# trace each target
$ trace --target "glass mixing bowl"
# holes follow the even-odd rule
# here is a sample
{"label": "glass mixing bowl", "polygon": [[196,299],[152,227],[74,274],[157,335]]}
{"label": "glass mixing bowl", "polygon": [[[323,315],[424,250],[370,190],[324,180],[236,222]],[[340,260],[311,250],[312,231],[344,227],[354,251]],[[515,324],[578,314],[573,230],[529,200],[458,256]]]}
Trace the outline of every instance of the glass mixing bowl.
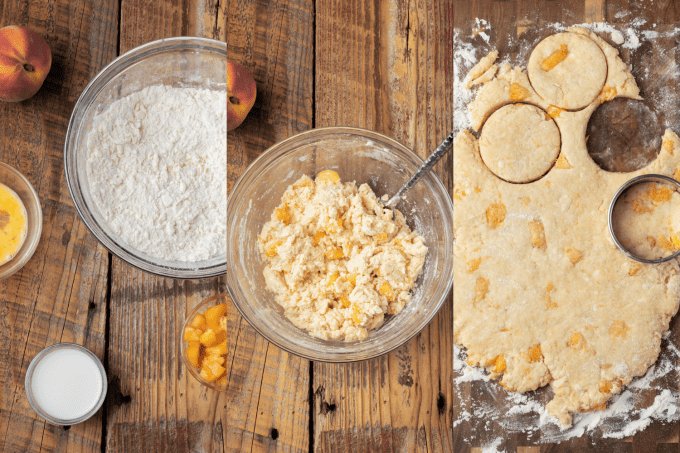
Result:
{"label": "glass mixing bowl", "polygon": [[140,269],[159,275],[176,278],[201,278],[224,274],[226,270],[226,255],[221,255],[206,261],[190,262],[161,260],[132,248],[113,232],[97,208],[90,194],[86,169],[88,132],[92,129],[94,117],[103,112],[115,101],[152,85],[163,85],[209,89],[217,91],[226,91],[226,42],[194,37],[179,37],[159,40],[138,47],[122,55],[108,65],[88,84],[76,104],[69,123],[64,152],[66,181],[76,208],[84,223],[92,233],[107,249],[126,262]]}
{"label": "glass mixing bowl", "polygon": [[12,167],[4,163],[0,163],[0,182],[16,193],[21,200],[26,210],[27,216],[27,231],[25,240],[20,249],[12,259],[0,266],[0,280],[7,278],[19,271],[30,259],[34,253],[40,240],[43,220],[39,197],[29,181],[20,173]]}
{"label": "glass mixing bowl", "polygon": [[344,362],[370,359],[386,353],[400,346],[416,335],[431,321],[446,299],[453,282],[453,208],[451,199],[445,187],[434,173],[428,173],[411,189],[397,207],[405,215],[408,224],[422,235],[429,249],[423,270],[417,281],[413,297],[400,314],[386,317],[385,323],[378,329],[370,332],[366,339],[358,342],[330,341],[315,338],[292,324],[283,314],[283,310],[275,301],[273,293],[267,290],[263,275],[264,262],[257,247],[258,235],[287,188],[304,174],[313,177],[321,170],[335,170],[344,182],[355,180],[357,184],[367,183],[378,196],[395,194],[424,161],[400,143],[376,132],[348,127],[331,127],[312,130],[291,137],[271,147],[252,163],[236,183],[229,194],[227,205],[227,286],[232,300],[247,322],[269,341],[292,353],[315,361]]}

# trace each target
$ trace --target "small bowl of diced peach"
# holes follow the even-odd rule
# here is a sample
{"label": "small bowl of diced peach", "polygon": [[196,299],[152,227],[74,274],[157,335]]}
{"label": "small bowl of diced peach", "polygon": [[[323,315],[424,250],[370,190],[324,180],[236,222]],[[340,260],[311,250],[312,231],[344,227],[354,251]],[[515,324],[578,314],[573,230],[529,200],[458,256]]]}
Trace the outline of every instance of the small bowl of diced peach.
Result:
{"label": "small bowl of diced peach", "polygon": [[221,294],[206,299],[196,306],[189,314],[182,328],[182,353],[185,365],[193,377],[210,388],[221,391],[226,391],[226,360],[227,348],[226,333],[227,321],[226,312],[227,308],[226,301],[226,294]]}

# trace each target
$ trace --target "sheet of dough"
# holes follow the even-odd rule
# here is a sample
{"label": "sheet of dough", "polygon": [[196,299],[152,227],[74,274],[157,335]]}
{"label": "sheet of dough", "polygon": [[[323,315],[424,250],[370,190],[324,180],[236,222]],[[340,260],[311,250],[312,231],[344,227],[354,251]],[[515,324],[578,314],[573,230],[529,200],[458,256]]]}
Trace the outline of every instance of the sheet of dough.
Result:
{"label": "sheet of dough", "polygon": [[[680,293],[679,267],[676,261],[655,265],[641,265],[620,253],[608,234],[606,212],[613,193],[628,179],[644,173],[674,174],[680,165],[680,142],[675,132],[666,131],[661,152],[652,164],[637,172],[622,174],[604,172],[588,156],[584,133],[590,116],[598,104],[608,97],[601,94],[593,104],[578,112],[558,111],[554,117],[562,138],[561,154],[552,170],[540,180],[527,184],[510,184],[494,176],[481,160],[477,140],[469,131],[462,131],[454,141],[454,225],[456,241],[454,251],[454,342],[468,349],[468,364],[485,366],[509,390],[524,392],[549,383],[556,395],[547,408],[565,427],[571,423],[571,413],[603,408],[605,403],[634,377],[643,375],[659,354],[661,337],[678,308]],[[638,90],[615,51],[602,48],[610,67],[606,85],[617,88],[612,96],[638,97]],[[506,99],[493,99],[491,95],[504,81],[501,76],[483,85],[473,108],[481,119]],[[513,78],[521,81],[523,70],[515,67]],[[547,109],[551,106],[539,98],[537,104]],[[609,46],[600,40],[598,46]]]}

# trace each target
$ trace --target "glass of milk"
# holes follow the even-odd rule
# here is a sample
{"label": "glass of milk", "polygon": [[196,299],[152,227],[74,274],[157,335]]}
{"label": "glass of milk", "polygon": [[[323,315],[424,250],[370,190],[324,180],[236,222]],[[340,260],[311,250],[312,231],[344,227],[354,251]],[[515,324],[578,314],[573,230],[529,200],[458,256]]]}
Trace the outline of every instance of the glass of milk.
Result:
{"label": "glass of milk", "polygon": [[96,355],[86,348],[72,343],[59,343],[48,347],[39,352],[29,365],[25,379],[25,390],[30,406],[41,417],[54,425],[72,425],[85,421],[97,412],[103,403],[107,392],[107,378],[103,365]]}

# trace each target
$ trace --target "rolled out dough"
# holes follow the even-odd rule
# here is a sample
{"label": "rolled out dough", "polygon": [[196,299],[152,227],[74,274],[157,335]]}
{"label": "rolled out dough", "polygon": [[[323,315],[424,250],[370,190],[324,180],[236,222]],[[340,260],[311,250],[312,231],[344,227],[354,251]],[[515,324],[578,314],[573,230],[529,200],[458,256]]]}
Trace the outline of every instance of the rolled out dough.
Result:
{"label": "rolled out dough", "polygon": [[[467,349],[469,366],[484,366],[507,390],[525,392],[550,383],[555,396],[546,408],[565,426],[570,425],[573,412],[603,409],[610,398],[635,377],[643,375],[658,357],[662,333],[668,329],[671,317],[677,312],[680,293],[680,269],[676,260],[658,265],[643,265],[626,257],[614,245],[607,228],[607,210],[613,194],[626,181],[640,174],[657,173],[671,176],[680,170],[680,140],[674,132],[666,130],[658,159],[644,169],[630,173],[610,173],[599,168],[587,154],[585,132],[588,120],[598,104],[617,96],[638,97],[639,90],[615,49],[589,32],[576,28],[577,41],[568,36],[559,39],[568,44],[577,42],[592,50],[582,39],[591,39],[606,57],[605,84],[575,103],[561,104],[571,109],[588,98],[587,107],[575,112],[561,109],[539,96],[523,83],[526,76],[521,68],[502,67],[497,78],[484,84],[469,107],[475,130],[497,107],[510,102],[512,84],[527,90],[525,100],[546,110],[554,119],[561,135],[561,152],[554,166],[542,179],[526,184],[511,184],[493,175],[482,159],[479,141],[468,131],[462,131],[454,141],[454,225],[456,241],[454,248],[454,342]],[[555,80],[563,93],[571,92],[572,78],[564,76]]]}

